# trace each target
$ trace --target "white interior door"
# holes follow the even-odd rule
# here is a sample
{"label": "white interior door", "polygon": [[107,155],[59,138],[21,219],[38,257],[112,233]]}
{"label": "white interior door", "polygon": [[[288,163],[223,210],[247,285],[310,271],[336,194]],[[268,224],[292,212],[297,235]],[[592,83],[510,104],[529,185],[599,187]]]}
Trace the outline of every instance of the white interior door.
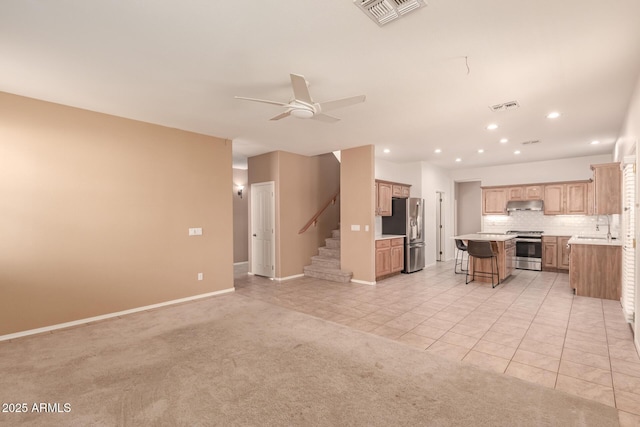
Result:
{"label": "white interior door", "polygon": [[251,185],[251,246],[252,250],[251,255],[251,271],[253,274],[272,278],[275,277],[275,197],[274,182],[265,182]]}
{"label": "white interior door", "polygon": [[436,253],[436,261],[445,261],[444,255],[443,234],[444,230],[443,219],[443,212],[442,208],[444,196],[444,192],[436,192]]}

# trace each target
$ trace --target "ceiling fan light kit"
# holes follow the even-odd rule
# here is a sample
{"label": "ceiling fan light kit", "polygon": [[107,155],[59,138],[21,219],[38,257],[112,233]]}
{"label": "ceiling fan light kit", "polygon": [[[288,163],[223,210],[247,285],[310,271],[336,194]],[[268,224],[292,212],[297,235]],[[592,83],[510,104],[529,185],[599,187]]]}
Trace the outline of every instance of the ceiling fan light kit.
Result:
{"label": "ceiling fan light kit", "polygon": [[290,74],[292,88],[294,93],[294,99],[288,103],[236,96],[235,98],[245,100],[270,104],[286,108],[286,111],[270,119],[271,120],[278,120],[292,115],[297,118],[312,119],[328,123],[334,123],[341,120],[337,118],[324,113],[324,112],[364,102],[366,97],[362,95],[339,99],[325,102],[317,103],[313,101],[310,95],[308,87],[308,83],[302,75]]}

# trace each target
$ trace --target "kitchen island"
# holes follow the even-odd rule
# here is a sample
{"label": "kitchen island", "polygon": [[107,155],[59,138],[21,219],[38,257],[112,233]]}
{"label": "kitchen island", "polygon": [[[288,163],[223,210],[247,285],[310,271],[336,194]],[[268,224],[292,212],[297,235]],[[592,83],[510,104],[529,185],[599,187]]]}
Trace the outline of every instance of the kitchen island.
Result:
{"label": "kitchen island", "polygon": [[619,301],[621,295],[622,247],[622,241],[618,239],[608,239],[604,237],[574,236],[568,242],[570,249],[570,260],[569,267],[570,285],[576,295],[597,298],[614,300]]}
{"label": "kitchen island", "polygon": [[[517,236],[513,234],[508,235],[504,234],[485,234],[479,233],[477,234],[467,234],[452,237],[456,239],[462,240],[466,243],[471,240],[476,241],[489,241],[497,255],[499,278],[499,283],[502,282],[512,274],[514,268],[515,250],[515,239]],[[469,261],[469,274],[472,275],[474,270],[476,271],[491,272],[491,259],[478,259],[470,256]],[[476,277],[475,280],[478,281],[492,283],[491,277]]]}

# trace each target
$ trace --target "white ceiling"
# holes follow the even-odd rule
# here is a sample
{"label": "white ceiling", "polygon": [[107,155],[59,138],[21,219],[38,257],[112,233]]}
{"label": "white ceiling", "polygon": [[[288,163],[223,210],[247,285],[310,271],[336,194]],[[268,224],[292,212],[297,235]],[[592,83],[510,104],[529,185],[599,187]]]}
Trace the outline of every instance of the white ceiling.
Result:
{"label": "white ceiling", "polygon": [[[528,2],[509,0],[430,0],[428,6],[380,28],[348,0],[301,1],[119,0],[1,0],[0,5],[0,90],[101,112],[232,139],[236,158],[277,150],[313,155],[367,144],[376,145],[376,155],[395,162],[428,161],[444,168],[461,168],[610,153],[619,132],[640,68],[640,0],[537,0]],[[291,117],[278,121],[267,120],[282,111],[280,107],[233,99],[235,95],[288,102],[292,96],[289,73],[304,74],[316,102],[365,93],[367,102],[330,112],[343,120],[333,124]],[[493,113],[488,106],[515,100],[522,106],[516,111]],[[555,109],[563,114],[553,122],[544,116]],[[484,129],[492,121],[501,126],[495,132]],[[541,140],[538,145],[521,145],[528,140]],[[497,141],[504,136],[511,141],[505,145]],[[588,143],[595,139],[602,141],[597,147]]]}

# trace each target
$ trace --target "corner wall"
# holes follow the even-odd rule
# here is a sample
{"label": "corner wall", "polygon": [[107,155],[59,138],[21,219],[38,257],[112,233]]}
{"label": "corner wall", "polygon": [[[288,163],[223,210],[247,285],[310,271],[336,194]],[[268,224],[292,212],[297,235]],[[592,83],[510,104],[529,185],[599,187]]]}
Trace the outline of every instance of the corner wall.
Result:
{"label": "corner wall", "polygon": [[[343,270],[353,271],[353,281],[375,284],[375,248],[374,244],[375,222],[375,178],[374,145],[369,145],[341,151],[341,265]],[[360,231],[351,231],[351,225],[360,225]],[[368,231],[364,230],[368,225]]]}
{"label": "corner wall", "polygon": [[[0,335],[13,333],[233,288],[232,229],[232,202],[229,192],[232,182],[230,141],[17,96],[0,92],[0,260]],[[203,236],[188,237],[190,227],[203,227]],[[204,273],[204,281],[196,280],[199,272]]]}
{"label": "corner wall", "polygon": [[[248,179],[248,173],[246,169],[239,169],[233,168],[233,186],[232,190],[233,208],[233,263],[248,262],[248,222],[249,218],[248,209],[249,192]],[[242,198],[237,194],[239,185],[244,186]]]}

